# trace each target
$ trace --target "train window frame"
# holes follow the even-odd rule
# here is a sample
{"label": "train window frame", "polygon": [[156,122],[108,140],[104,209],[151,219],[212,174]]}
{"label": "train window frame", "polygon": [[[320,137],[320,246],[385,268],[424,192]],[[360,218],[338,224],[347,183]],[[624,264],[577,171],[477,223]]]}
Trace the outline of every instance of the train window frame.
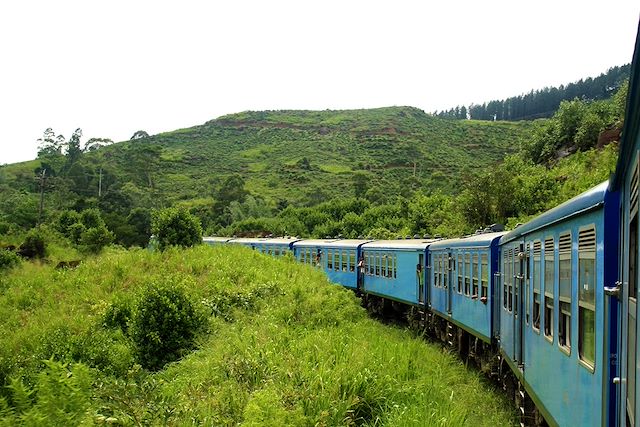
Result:
{"label": "train window frame", "polygon": [[381,256],[380,252],[376,252],[375,259],[375,276],[378,277],[380,276]]}
{"label": "train window frame", "polygon": [[532,250],[533,250],[532,275],[533,289],[532,312],[532,328],[536,333],[540,334],[541,312],[540,314],[541,292],[541,271],[542,245],[541,240],[537,239],[533,241]]}
{"label": "train window frame", "polygon": [[465,268],[464,272],[465,274],[464,279],[464,295],[468,297],[470,296],[471,286],[471,275],[470,277],[471,270],[470,265],[471,267],[471,256],[470,252],[465,252],[464,255]]}
{"label": "train window frame", "polygon": [[[596,323],[597,294],[595,290],[597,286],[597,232],[595,224],[591,224],[579,228],[578,239],[578,357],[580,364],[593,374],[595,372],[597,353],[596,351],[598,338]],[[593,334],[590,349],[592,352],[593,360],[586,358],[584,346],[585,346],[583,335],[584,330],[583,323],[583,310],[591,312],[592,320]],[[583,260],[585,260],[585,264],[592,264],[593,271],[591,275],[592,279],[591,283],[583,283]],[[588,284],[593,284],[592,301],[590,304],[582,299]],[[590,233],[594,236],[591,238]]]}
{"label": "train window frame", "polygon": [[572,320],[572,308],[573,274],[572,261],[573,243],[571,231],[566,231],[559,234],[558,243],[558,341],[558,345],[561,351],[570,357],[571,354]]}
{"label": "train window frame", "polygon": [[396,279],[397,277],[398,263],[397,258],[397,254],[394,253],[393,255],[394,259],[394,263],[393,278]]}
{"label": "train window frame", "polygon": [[481,264],[480,273],[480,280],[481,284],[480,299],[486,305],[488,301],[488,295],[489,275],[490,271],[489,270],[488,253],[485,251],[483,251],[480,256],[480,266]]}
{"label": "train window frame", "polygon": [[456,270],[458,279],[457,288],[457,293],[461,295],[462,295],[463,291],[463,256],[462,254],[459,250],[456,254],[457,258],[457,266]]}
{"label": "train window frame", "polygon": [[386,252],[381,254],[381,276],[385,278],[387,277],[387,269],[388,255]]}
{"label": "train window frame", "polygon": [[448,252],[443,254],[443,288],[448,289],[449,284],[450,258]]}
{"label": "train window frame", "polygon": [[527,242],[524,246],[524,263],[523,261],[524,272],[523,272],[525,288],[524,292],[525,298],[525,322],[528,326],[530,322],[530,311],[531,313],[530,304],[531,277],[530,270],[530,252],[531,248],[530,243]]}
{"label": "train window frame", "polygon": [[328,270],[332,270],[333,268],[333,250],[331,249],[327,249],[327,257],[326,266]]}
{"label": "train window frame", "polygon": [[472,296],[471,296],[473,300],[478,300],[480,296],[479,295],[479,255],[477,251],[472,252],[472,289],[471,287]]}
{"label": "train window frame", "polygon": [[354,272],[356,268],[356,251],[354,250],[349,250],[349,270],[350,272]]}
{"label": "train window frame", "polygon": [[555,304],[555,287],[556,277],[555,273],[556,269],[555,242],[554,236],[545,237],[543,248],[544,246],[544,269],[543,312],[544,336],[550,343],[554,343],[554,324],[555,318],[554,314]]}
{"label": "train window frame", "polygon": [[502,281],[502,304],[503,310],[507,311],[508,305],[508,287],[507,289],[508,284],[506,279],[507,277],[508,252],[506,249],[501,253],[502,257],[502,275],[501,273]]}
{"label": "train window frame", "polygon": [[512,248],[508,250],[507,263],[507,281],[508,303],[508,312],[513,314],[513,291],[514,261],[514,249]]}

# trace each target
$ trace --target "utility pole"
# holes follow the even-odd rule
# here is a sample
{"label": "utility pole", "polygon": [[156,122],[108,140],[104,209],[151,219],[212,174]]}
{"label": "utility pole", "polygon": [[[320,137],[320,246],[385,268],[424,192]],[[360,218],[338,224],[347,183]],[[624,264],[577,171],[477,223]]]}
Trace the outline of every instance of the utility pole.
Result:
{"label": "utility pole", "polygon": [[41,173],[39,177],[40,195],[39,213],[38,218],[38,225],[42,223],[43,208],[44,202],[44,194],[46,175],[46,168],[44,168]]}
{"label": "utility pole", "polygon": [[102,168],[100,168],[99,175],[99,191],[98,196],[100,199],[101,195],[102,179]]}

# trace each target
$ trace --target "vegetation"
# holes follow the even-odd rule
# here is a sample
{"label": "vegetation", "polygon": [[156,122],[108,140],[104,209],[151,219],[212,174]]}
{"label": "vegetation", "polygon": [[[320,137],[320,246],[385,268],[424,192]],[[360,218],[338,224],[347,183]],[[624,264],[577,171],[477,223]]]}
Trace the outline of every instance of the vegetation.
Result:
{"label": "vegetation", "polygon": [[[25,263],[0,277],[0,425],[76,425],[99,424],[132,425],[416,425],[513,425],[515,414],[503,394],[484,383],[479,372],[468,371],[456,357],[413,336],[410,332],[381,324],[368,318],[350,291],[328,283],[322,272],[288,259],[273,259],[241,247],[200,247],[185,250],[170,248],[163,252],[108,250],[71,270],[57,270],[46,264]],[[148,345],[151,353],[158,355],[163,342],[173,342],[170,324],[180,328],[196,340],[177,343],[172,364],[150,364],[151,371],[141,367],[141,349]],[[169,337],[168,341],[138,337],[142,321],[155,323],[145,330],[158,330],[158,337]]]}
{"label": "vegetation", "polygon": [[183,209],[168,208],[163,210],[154,212],[152,220],[152,230],[156,237],[161,251],[170,246],[190,247],[200,243],[202,239],[202,230],[198,219]]}
{"label": "vegetation", "polygon": [[603,100],[611,97],[630,76],[630,64],[625,65],[613,67],[606,72],[595,78],[589,78],[557,87],[546,87],[541,90],[532,91],[523,95],[508,98],[504,100],[494,100],[481,104],[473,104],[469,106],[458,106],[447,111],[433,113],[442,118],[464,120],[468,118],[476,120],[528,120],[551,117],[556,112],[563,101],[583,100]]}

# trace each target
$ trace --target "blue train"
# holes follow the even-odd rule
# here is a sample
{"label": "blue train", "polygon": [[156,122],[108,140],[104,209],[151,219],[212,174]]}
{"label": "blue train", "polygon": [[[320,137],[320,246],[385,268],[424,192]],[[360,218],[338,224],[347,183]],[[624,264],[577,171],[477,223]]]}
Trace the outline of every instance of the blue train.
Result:
{"label": "blue train", "polygon": [[638,370],[640,343],[637,338],[638,324],[639,245],[640,127],[640,35],[636,41],[620,154],[615,173],[611,179],[508,232],[492,230],[463,238],[442,240],[424,239],[380,241],[331,239],[319,240],[248,238],[204,238],[208,244],[241,244],[274,256],[290,254],[301,262],[323,269],[332,281],[358,292],[371,310],[378,313],[407,315],[410,321],[457,350],[461,357],[500,381],[518,404],[523,425],[590,426],[639,426]]}

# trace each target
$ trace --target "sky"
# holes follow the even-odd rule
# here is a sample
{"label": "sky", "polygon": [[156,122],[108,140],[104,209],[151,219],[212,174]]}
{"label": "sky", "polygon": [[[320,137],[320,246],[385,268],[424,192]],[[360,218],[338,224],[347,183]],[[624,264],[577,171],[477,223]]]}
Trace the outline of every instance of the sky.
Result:
{"label": "sky", "polygon": [[427,112],[505,98],[548,86],[556,86],[603,73],[610,67],[631,62],[640,13],[640,3],[635,0],[580,1],[570,0],[506,1],[359,1],[355,0],[237,1],[48,1],[21,0],[0,2],[0,164],[35,159],[38,139],[47,127],[69,138],[76,128],[82,128],[85,140],[94,137],[127,140],[139,129],[152,134],[198,125],[220,116],[247,110],[376,108],[386,106],[415,106]]}

